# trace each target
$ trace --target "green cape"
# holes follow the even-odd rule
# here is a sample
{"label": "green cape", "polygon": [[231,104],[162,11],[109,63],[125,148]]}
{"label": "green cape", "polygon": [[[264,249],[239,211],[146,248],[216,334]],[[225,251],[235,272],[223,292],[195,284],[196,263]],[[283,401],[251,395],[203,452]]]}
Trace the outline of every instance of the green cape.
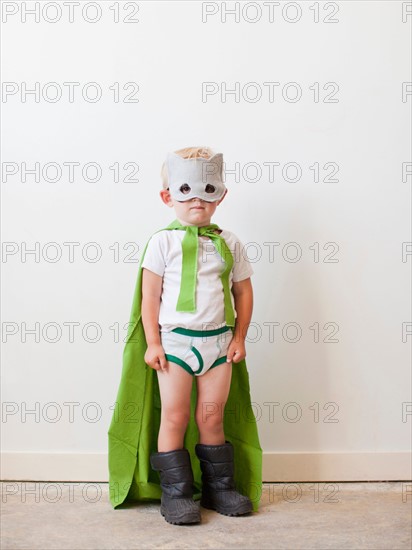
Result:
{"label": "green cape", "polygon": [[[145,363],[144,358],[147,347],[141,316],[142,274],[142,264],[150,238],[145,246],[139,266],[130,320],[123,355],[123,368],[112,419],[108,433],[109,479],[109,491],[111,504],[116,508],[126,501],[135,501],[160,500],[162,494],[158,473],[152,470],[150,464],[150,453],[157,451],[157,440],[160,423],[161,403],[156,371]],[[234,445],[234,476],[237,489],[251,499],[254,511],[257,512],[262,490],[262,450],[260,446],[256,420],[251,406],[249,377],[245,360],[232,364],[232,375],[230,391],[224,411],[224,427],[225,437]],[[196,383],[193,383],[191,397],[191,415],[184,439],[184,446],[189,451],[193,470],[195,491],[193,497],[196,501],[200,498],[202,486],[200,464],[194,452],[195,445],[199,440],[199,433],[194,417],[197,396]]]}

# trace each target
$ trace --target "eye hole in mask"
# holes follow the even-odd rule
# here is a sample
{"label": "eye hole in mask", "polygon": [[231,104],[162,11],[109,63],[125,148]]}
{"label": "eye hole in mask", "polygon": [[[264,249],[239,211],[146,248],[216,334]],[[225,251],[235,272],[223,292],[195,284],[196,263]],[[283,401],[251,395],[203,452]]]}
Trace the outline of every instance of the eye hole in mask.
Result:
{"label": "eye hole in mask", "polygon": [[191,189],[189,185],[186,183],[182,185],[181,185],[179,189],[180,192],[184,194],[186,194],[190,193]]}
{"label": "eye hole in mask", "polygon": [[211,185],[212,184],[207,184],[207,185],[205,189],[206,193],[214,193],[216,189],[215,186]]}

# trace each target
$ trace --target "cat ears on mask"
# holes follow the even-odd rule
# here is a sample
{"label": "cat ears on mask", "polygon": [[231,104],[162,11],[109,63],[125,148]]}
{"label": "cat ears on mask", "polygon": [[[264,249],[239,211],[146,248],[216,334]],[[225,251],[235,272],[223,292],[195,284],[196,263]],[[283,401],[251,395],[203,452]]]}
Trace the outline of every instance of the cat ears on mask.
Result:
{"label": "cat ears on mask", "polygon": [[206,183],[212,183],[212,180],[223,182],[223,153],[217,153],[208,159],[197,157],[199,158],[193,158],[185,159],[173,152],[167,154],[166,164],[168,173],[168,178],[175,180],[174,175],[183,174],[186,169],[193,174],[196,169],[197,172],[201,166],[202,181]]}

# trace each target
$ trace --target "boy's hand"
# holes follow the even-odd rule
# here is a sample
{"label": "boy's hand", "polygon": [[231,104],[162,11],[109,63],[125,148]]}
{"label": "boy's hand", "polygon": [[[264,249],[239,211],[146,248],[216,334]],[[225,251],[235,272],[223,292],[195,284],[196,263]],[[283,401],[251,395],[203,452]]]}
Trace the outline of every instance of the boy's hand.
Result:
{"label": "boy's hand", "polygon": [[163,370],[163,371],[167,369],[167,359],[166,361],[164,350],[161,344],[152,344],[148,346],[144,358],[145,362],[152,368],[156,370]]}
{"label": "boy's hand", "polygon": [[237,339],[233,338],[230,343],[228,348],[227,355],[227,363],[233,362],[237,363],[246,357],[246,353],[245,342],[243,339]]}

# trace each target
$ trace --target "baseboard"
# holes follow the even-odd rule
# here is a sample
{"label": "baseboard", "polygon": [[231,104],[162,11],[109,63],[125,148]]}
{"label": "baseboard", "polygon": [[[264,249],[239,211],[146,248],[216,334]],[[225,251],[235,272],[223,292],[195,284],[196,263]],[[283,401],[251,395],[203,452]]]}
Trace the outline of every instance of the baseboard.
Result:
{"label": "baseboard", "polygon": [[285,482],[292,481],[301,482],[312,481],[316,482],[329,481],[387,481],[408,480],[412,479],[412,453],[408,452],[340,452],[330,453],[326,452],[310,453],[296,452],[298,453],[264,453],[263,464],[263,480],[271,482]]}
{"label": "baseboard", "polygon": [[[412,454],[408,452],[389,452],[315,453],[311,452],[307,453],[295,452],[297,453],[263,453],[263,480],[267,482],[312,482],[335,481],[391,481],[412,479]],[[45,453],[3,452],[1,456],[1,480],[8,480],[108,482],[107,453]]]}

